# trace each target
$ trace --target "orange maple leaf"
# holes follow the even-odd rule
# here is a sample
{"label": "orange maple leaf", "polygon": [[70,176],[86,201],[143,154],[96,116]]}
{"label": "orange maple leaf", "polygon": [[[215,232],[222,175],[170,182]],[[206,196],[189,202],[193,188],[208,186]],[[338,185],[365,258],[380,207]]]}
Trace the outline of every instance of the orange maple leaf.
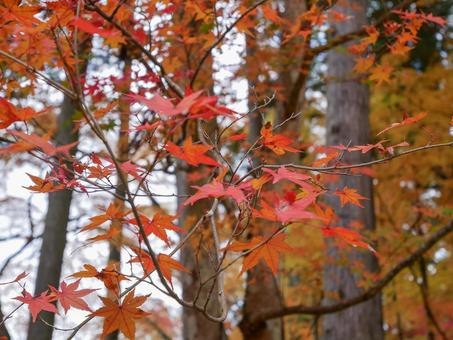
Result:
{"label": "orange maple leaf", "polygon": [[375,57],[374,55],[370,55],[366,57],[360,57],[355,59],[355,65],[353,69],[355,72],[360,73],[365,73],[374,65],[375,61]]}
{"label": "orange maple leaf", "polygon": [[46,110],[38,112],[29,107],[23,108],[17,108],[7,100],[0,97],[0,129],[6,128],[13,123],[17,121],[26,121],[43,114],[48,111]]}
{"label": "orange maple leaf", "polygon": [[104,214],[97,215],[90,218],[91,223],[90,223],[82,228],[80,232],[84,232],[85,231],[94,229],[106,222],[109,221],[118,220],[123,221],[123,218],[130,213],[130,210],[124,211],[120,211],[117,206],[113,203],[110,203]]}
{"label": "orange maple leaf", "polygon": [[102,337],[103,337],[117,330],[121,331],[128,339],[135,339],[135,333],[136,329],[135,324],[136,320],[144,317],[150,314],[137,307],[141,306],[148,298],[150,295],[142,296],[138,296],[134,297],[135,290],[133,290],[129,293],[128,293],[121,303],[115,300],[103,297],[99,297],[105,305],[92,313],[91,316],[98,316],[104,318]]}
{"label": "orange maple leaf", "polygon": [[180,159],[185,160],[188,164],[196,166],[200,164],[204,164],[214,166],[221,166],[218,162],[203,154],[212,149],[212,147],[210,146],[199,144],[193,144],[191,136],[184,141],[182,147],[177,146],[171,142],[167,142],[165,149],[169,152],[174,156]]}
{"label": "orange maple leaf", "polygon": [[116,296],[119,296],[120,286],[119,288],[120,281],[128,280],[124,275],[118,272],[115,268],[114,264],[110,264],[99,272],[94,266],[88,264],[84,264],[85,270],[77,272],[71,275],[72,277],[79,278],[95,278],[103,282],[106,288],[116,294]]}
{"label": "orange maple leaf", "polygon": [[[153,234],[170,246],[169,240],[167,235],[166,230],[170,230],[181,233],[185,233],[184,229],[181,228],[173,224],[172,221],[176,219],[176,216],[168,215],[157,212],[151,220],[141,213],[140,217],[146,236]],[[129,223],[136,225],[138,224],[135,218],[128,220]]]}
{"label": "orange maple leaf", "polygon": [[345,204],[350,203],[356,205],[362,208],[364,208],[364,207],[360,202],[359,200],[367,200],[367,198],[362,196],[358,194],[356,189],[350,188],[349,189],[346,185],[341,192],[337,189],[334,193],[336,195],[340,198],[340,201],[342,208]]}
{"label": "orange maple leaf", "polygon": [[371,74],[369,77],[370,80],[375,81],[377,86],[381,85],[384,82],[390,82],[390,77],[393,71],[393,67],[386,65],[377,65],[371,69]]}
{"label": "orange maple leaf", "polygon": [[379,135],[389,130],[397,127],[406,126],[417,122],[424,118],[427,114],[427,112],[422,112],[418,114],[412,117],[411,117],[406,114],[403,116],[403,120],[401,122],[397,123],[393,123],[388,127],[378,133],[377,135]]}
{"label": "orange maple leaf", "polygon": [[341,227],[323,227],[321,230],[325,237],[333,237],[341,240],[355,247],[359,247],[376,252],[368,243],[363,240],[365,240],[364,236],[353,230]]}
{"label": "orange maple leaf", "polygon": [[53,192],[61,190],[62,190],[66,187],[62,184],[54,185],[51,180],[46,179],[42,179],[36,176],[27,173],[27,174],[34,183],[34,185],[31,185],[25,188],[32,191],[43,193]]}
{"label": "orange maple leaf", "polygon": [[[184,272],[188,272],[190,271],[180,263],[169,256],[165,254],[158,254],[158,260],[162,275],[172,284],[172,271],[176,270]],[[132,263],[141,263],[146,274],[150,274],[155,270],[155,266],[151,258],[148,253],[137,247],[133,247],[132,250],[138,255],[132,258],[129,262]]]}
{"label": "orange maple leaf", "polygon": [[272,126],[269,122],[261,129],[260,133],[263,138],[263,145],[272,150],[276,155],[282,155],[286,152],[300,152],[300,150],[293,148],[289,146],[293,141],[289,138],[280,134],[272,134]]}
{"label": "orange maple leaf", "polygon": [[257,265],[261,259],[263,260],[273,273],[277,273],[278,269],[278,258],[280,253],[285,252],[292,252],[295,250],[285,242],[286,234],[280,234],[275,236],[274,236],[268,240],[265,237],[257,236],[248,242],[236,242],[228,246],[226,249],[232,251],[237,252],[254,249],[244,257],[241,274]]}

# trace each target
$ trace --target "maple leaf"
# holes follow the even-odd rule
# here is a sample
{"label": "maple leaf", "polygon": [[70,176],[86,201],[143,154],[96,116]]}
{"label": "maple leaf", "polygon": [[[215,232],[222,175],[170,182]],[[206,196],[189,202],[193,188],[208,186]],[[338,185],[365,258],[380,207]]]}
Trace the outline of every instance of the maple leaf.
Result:
{"label": "maple leaf", "polygon": [[[169,240],[165,230],[170,230],[181,233],[185,233],[185,230],[173,224],[172,222],[177,216],[168,215],[157,212],[151,220],[143,214],[140,214],[140,218],[143,225],[144,231],[147,236],[153,234],[170,246]],[[135,218],[131,218],[128,222],[135,225],[139,225],[138,224]]]}
{"label": "maple leaf", "polygon": [[221,166],[218,162],[203,154],[212,149],[212,147],[210,146],[199,144],[193,144],[191,136],[183,142],[182,148],[168,141],[164,149],[169,152],[174,156],[187,162],[188,164],[196,166],[200,164],[204,164],[214,166]]}
{"label": "maple leaf", "polygon": [[[157,256],[161,272],[165,279],[169,281],[172,286],[172,271],[176,270],[184,272],[188,272],[190,271],[180,263],[169,256],[165,254],[160,254]],[[151,274],[155,270],[155,266],[149,254],[137,247],[133,247],[132,249],[138,256],[131,258],[130,263],[141,263],[144,270],[146,274]]]}
{"label": "maple leaf", "polygon": [[339,152],[329,151],[325,157],[322,157],[318,159],[313,162],[313,166],[319,167],[320,166],[324,166],[328,164],[331,161],[335,159],[340,156],[340,154]]}
{"label": "maple leaf", "polygon": [[243,133],[239,134],[235,134],[228,137],[227,140],[232,141],[240,141],[245,139],[249,136],[247,135],[249,134]]}
{"label": "maple leaf", "polygon": [[124,173],[132,175],[135,179],[140,182],[143,179],[141,175],[143,175],[146,171],[139,166],[135,164],[134,164],[130,161],[128,161],[121,164],[120,165],[121,171],[125,172]]}
{"label": "maple leaf", "polygon": [[102,337],[103,337],[117,330],[121,331],[128,339],[135,339],[135,331],[136,329],[135,324],[136,320],[144,317],[150,314],[137,307],[141,306],[148,298],[149,295],[134,297],[135,290],[133,290],[126,295],[121,304],[118,303],[118,301],[103,297],[99,297],[105,305],[94,312],[90,316],[98,316],[104,318]]}
{"label": "maple leaf", "polygon": [[342,207],[348,203],[350,203],[358,206],[362,208],[364,208],[364,207],[360,202],[359,200],[367,200],[367,198],[362,196],[358,194],[356,189],[350,188],[349,189],[346,185],[341,192],[337,189],[334,193],[336,195],[340,198],[340,202]]}
{"label": "maple leaf", "polygon": [[97,290],[95,289],[85,289],[77,290],[80,283],[80,279],[68,285],[63,281],[60,285],[60,291],[50,285],[48,286],[51,290],[53,295],[57,298],[64,310],[66,315],[68,310],[72,307],[78,309],[87,311],[91,311],[89,307],[83,299],[81,298]]}
{"label": "maple leaf", "polygon": [[268,175],[270,174],[265,174],[261,176],[261,177],[253,179],[245,183],[248,185],[249,183],[250,185],[254,190],[258,190],[262,188],[262,186],[271,180],[272,176]]}
{"label": "maple leaf", "polygon": [[8,146],[0,149],[0,155],[7,154],[11,154],[29,151],[35,148],[35,146],[25,141],[21,140],[18,141]]}
{"label": "maple leaf", "polygon": [[17,108],[7,100],[0,97],[0,129],[6,128],[13,123],[17,121],[26,121],[36,117],[45,113],[47,110],[42,111],[38,112],[29,107],[23,108],[21,109]]}
{"label": "maple leaf", "polygon": [[277,216],[279,221],[283,223],[294,222],[299,221],[303,219],[321,219],[313,213],[305,210],[306,208],[316,201],[317,193],[311,192],[304,197],[300,199],[296,200],[289,199],[281,200],[279,206],[274,210]]}
{"label": "maple leaf", "polygon": [[202,93],[204,91],[199,91],[184,97],[176,106],[170,100],[163,98],[160,94],[156,93],[150,100],[145,97],[140,95],[131,94],[125,95],[129,98],[133,100],[141,103],[147,106],[150,110],[164,115],[171,116],[175,116],[181,114],[186,114],[194,104],[197,99]]}
{"label": "maple leaf", "polygon": [[33,322],[35,322],[39,313],[44,310],[53,313],[57,313],[57,310],[54,304],[50,303],[56,299],[52,295],[47,295],[48,291],[42,293],[40,296],[34,297],[29,293],[25,289],[22,294],[24,295],[13,298],[20,301],[28,305],[29,310],[32,315]]}
{"label": "maple leaf", "polygon": [[260,218],[275,222],[279,221],[278,217],[273,207],[263,200],[261,203],[261,210],[253,209],[253,216],[257,218]]}
{"label": "maple leaf", "polygon": [[427,113],[428,112],[421,112],[415,116],[411,117],[406,114],[403,116],[403,120],[401,122],[397,123],[393,123],[388,127],[378,133],[377,136],[389,130],[397,127],[406,126],[417,122],[426,117]]}
{"label": "maple leaf", "polygon": [[393,67],[386,65],[377,65],[371,69],[371,74],[369,77],[370,80],[376,81],[376,85],[379,86],[384,82],[390,82],[390,77],[393,71]]}
{"label": "maple leaf", "polygon": [[423,19],[427,21],[432,22],[442,27],[444,27],[447,25],[447,21],[443,18],[438,16],[435,16],[431,13],[423,15]]}
{"label": "maple leaf", "polygon": [[234,242],[225,249],[235,252],[239,252],[254,249],[244,257],[241,274],[257,265],[262,259],[275,275],[278,270],[278,261],[279,253],[286,252],[294,252],[293,248],[286,243],[285,242],[286,234],[279,234],[267,240],[265,237],[257,236],[248,242]]}
{"label": "maple leaf", "polygon": [[90,223],[82,228],[80,232],[82,232],[96,228],[104,223],[108,221],[118,220],[123,221],[123,218],[131,212],[129,210],[125,211],[120,211],[117,206],[113,203],[110,203],[104,214],[97,215],[90,218],[91,223]]}
{"label": "maple leaf", "polygon": [[313,191],[313,187],[304,181],[311,180],[310,176],[288,170],[285,166],[280,166],[275,173],[272,169],[264,168],[263,171],[273,176],[273,184],[285,179],[290,181],[300,186],[309,191]]}
{"label": "maple leaf", "polygon": [[41,149],[48,156],[52,157],[60,153],[65,154],[63,155],[69,156],[69,151],[79,143],[77,141],[72,143],[56,147],[54,146],[45,139],[35,134],[26,134],[20,131],[10,130],[8,132],[13,135],[20,138],[26,142],[32,145]]}
{"label": "maple leaf", "polygon": [[80,18],[74,18],[72,22],[74,26],[87,33],[92,34],[97,34],[102,37],[105,38],[109,38],[113,37],[117,35],[121,35],[121,33],[116,31],[103,29],[99,27],[96,26],[90,22]]}
{"label": "maple leaf", "polygon": [[375,57],[374,55],[370,55],[366,57],[360,57],[355,59],[355,65],[353,69],[355,72],[360,73],[365,73],[374,65],[375,61]]}
{"label": "maple leaf", "polygon": [[65,188],[65,186],[61,184],[57,185],[54,185],[51,181],[46,178],[47,179],[42,179],[36,176],[27,173],[27,174],[34,183],[35,184],[24,188],[33,191],[43,193],[53,192],[61,190]]}
{"label": "maple leaf", "polygon": [[28,276],[29,274],[25,272],[20,273],[22,274],[17,275],[15,279],[11,281],[2,283],[0,283],[0,285],[6,285],[18,282]]}
{"label": "maple leaf", "polygon": [[299,152],[301,151],[289,146],[293,141],[289,138],[280,134],[272,134],[272,126],[269,122],[261,129],[260,133],[263,138],[263,145],[272,150],[276,154],[280,156],[288,152]]}
{"label": "maple leaf", "polygon": [[72,277],[79,278],[95,278],[103,282],[106,288],[114,293],[119,297],[119,283],[124,280],[128,280],[124,275],[118,272],[115,268],[114,264],[110,264],[99,272],[94,266],[88,264],[84,264],[85,270],[77,272],[71,275]]}
{"label": "maple leaf", "polygon": [[338,238],[347,243],[355,247],[359,247],[376,252],[369,244],[364,241],[364,236],[353,230],[341,227],[324,227],[320,229],[325,237],[333,237]]}
{"label": "maple leaf", "polygon": [[39,6],[32,6],[28,5],[24,6],[20,4],[22,3],[14,0],[5,0],[2,2],[2,6],[0,6],[0,17],[2,18],[2,22],[6,24],[9,21],[20,23],[26,26],[32,27],[33,23],[34,24],[40,23],[38,19],[33,17],[43,9]]}
{"label": "maple leaf", "polygon": [[184,206],[188,205],[192,205],[198,200],[210,197],[215,198],[226,196],[230,196],[239,204],[246,200],[245,196],[242,190],[235,186],[227,186],[226,189],[223,184],[216,180],[214,180],[210,183],[206,184],[202,186],[194,186],[192,187],[198,189],[198,191],[188,199],[184,202]]}

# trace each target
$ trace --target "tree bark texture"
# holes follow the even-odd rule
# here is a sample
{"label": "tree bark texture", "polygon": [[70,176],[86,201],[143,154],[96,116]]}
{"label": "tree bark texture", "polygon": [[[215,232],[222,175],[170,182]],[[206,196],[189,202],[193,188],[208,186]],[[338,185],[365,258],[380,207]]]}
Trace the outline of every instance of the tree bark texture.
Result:
{"label": "tree bark texture", "polygon": [[[66,236],[72,198],[72,190],[65,190],[48,193],[48,208],[46,216],[37,276],[35,290],[35,296],[40,294],[48,289],[48,285],[59,287],[64,251],[66,243]],[[69,144],[78,140],[78,133],[73,123],[73,117],[76,111],[76,107],[73,101],[69,98],[65,96],[61,108],[61,112],[58,117],[58,126],[55,138],[56,143],[59,145]],[[38,318],[35,323],[30,322],[28,332],[28,340],[48,340],[52,339],[53,328],[47,325]],[[54,324],[54,314],[42,311],[40,315],[48,324]],[[76,153],[74,148],[71,153]]]}
{"label": "tree bark texture", "polygon": [[[329,53],[328,60],[328,73],[327,96],[328,103],[326,128],[327,140],[327,145],[363,145],[368,143],[370,130],[369,125],[369,94],[367,86],[361,83],[353,73],[354,56],[348,53],[344,45]],[[379,269],[377,259],[372,252],[351,248],[339,250],[332,242],[328,242],[328,255],[329,261],[324,270],[325,304],[334,303],[336,299],[346,299],[359,294],[362,290],[358,286],[360,275],[352,272],[351,267],[357,262],[363,265],[363,269],[369,272],[376,273]],[[383,339],[381,294],[365,302],[340,312],[324,316],[322,322],[322,339],[329,340],[354,340],[378,340]],[[363,202],[364,208],[349,204],[340,208],[339,198],[331,196],[327,202],[333,207],[340,220],[336,224],[348,228],[356,222],[362,224],[365,230],[375,230],[372,182],[370,177],[363,176],[340,176],[339,180],[328,187],[331,191],[342,190],[345,186],[356,189],[362,195],[370,199]],[[334,22],[333,27],[338,35],[343,35],[363,27],[367,22],[366,15],[367,1],[361,0],[349,0],[340,2],[333,8],[352,18],[341,22]],[[345,163],[355,163],[369,161],[371,155],[357,152],[350,153],[346,152],[341,161]],[[347,251],[348,265],[341,265],[335,262]]]}

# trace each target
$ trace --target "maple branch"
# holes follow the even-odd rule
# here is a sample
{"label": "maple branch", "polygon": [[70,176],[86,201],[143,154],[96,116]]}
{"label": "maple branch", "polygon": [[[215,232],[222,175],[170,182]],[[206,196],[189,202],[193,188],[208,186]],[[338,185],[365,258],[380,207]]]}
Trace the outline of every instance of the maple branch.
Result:
{"label": "maple branch", "polygon": [[259,323],[270,319],[282,317],[295,314],[304,314],[319,315],[337,312],[366,301],[372,298],[391,282],[400,272],[415,262],[420,258],[428,251],[439,241],[448,234],[453,231],[453,219],[449,223],[430,236],[423,245],[396,265],[380,280],[361,294],[351,298],[332,305],[310,306],[302,305],[290,306],[257,314],[251,321],[253,323]]}
{"label": "maple branch", "polygon": [[[151,52],[149,51],[126,30],[123,26],[113,19],[113,17],[108,15],[100,8],[93,2],[89,2],[86,6],[89,10],[93,10],[110,23],[116,28],[146,56],[153,64],[157,66],[161,74],[160,77],[163,78],[168,85],[175,93],[179,97],[184,97],[184,91],[174,82],[168,77],[166,72],[163,66]],[[145,67],[148,69],[149,65],[141,60]]]}
{"label": "maple branch", "polygon": [[[220,301],[221,315],[226,317],[227,313],[227,306],[226,299],[224,291],[224,275],[221,271],[214,281],[212,285],[204,306],[204,311],[207,312],[209,301],[212,293],[215,286],[217,286],[217,292],[218,296],[217,297]],[[213,236],[215,252],[215,258],[217,262],[216,266],[219,264],[222,258],[219,253],[220,249],[220,241],[217,229],[217,226],[215,222],[215,210],[212,210],[212,213],[209,214],[211,229]],[[214,205],[218,206],[218,200],[216,197]]]}
{"label": "maple branch", "polygon": [[365,167],[383,163],[399,157],[418,152],[430,149],[445,147],[453,147],[453,141],[443,143],[427,145],[408,150],[380,159],[367,162],[348,165],[338,165],[323,167],[317,167],[301,165],[291,163],[285,164],[265,164],[257,166],[251,170],[238,180],[234,183],[235,185],[241,182],[246,178],[255,172],[260,170],[264,168],[275,168],[286,167],[310,171],[323,172],[329,172],[337,170],[355,169],[356,168]]}
{"label": "maple branch", "polygon": [[37,69],[21,60],[12,55],[7,52],[0,50],[0,55],[22,66],[28,71],[38,76],[50,86],[60,91],[72,99],[76,99],[77,95],[69,89],[57,82],[48,77],[43,73],[37,70]]}
{"label": "maple branch", "polygon": [[[428,293],[428,285],[426,271],[425,262],[422,256],[418,261],[420,269],[422,282],[420,283],[416,279],[414,282],[419,288],[422,298],[422,302],[424,307],[426,316],[431,323],[439,334],[439,335],[442,340],[448,340],[447,336],[441,327],[437,319],[436,318],[430,303]],[[417,278],[415,270],[411,267],[410,269],[413,276]]]}
{"label": "maple branch", "polygon": [[[307,54],[313,57],[318,55],[338,46],[348,42],[355,39],[362,37],[366,35],[366,27],[364,27],[359,30],[333,38],[331,41],[324,45],[312,48],[308,50]],[[419,0],[405,0],[393,8],[391,10],[400,10],[408,7],[413,3],[417,3]],[[387,12],[378,19],[374,25],[375,26],[382,24],[386,20],[394,13],[390,12]]]}
{"label": "maple branch", "polygon": [[196,79],[202,67],[206,60],[214,49],[219,45],[230,31],[244,18],[258,7],[269,0],[261,0],[250,7],[239,16],[219,37],[205,52],[199,62],[190,81],[190,87],[193,87]]}
{"label": "maple branch", "polygon": [[22,303],[12,310],[8,315],[4,316],[0,322],[0,326],[2,326],[7,320],[11,318],[14,313],[24,305],[23,301]]}

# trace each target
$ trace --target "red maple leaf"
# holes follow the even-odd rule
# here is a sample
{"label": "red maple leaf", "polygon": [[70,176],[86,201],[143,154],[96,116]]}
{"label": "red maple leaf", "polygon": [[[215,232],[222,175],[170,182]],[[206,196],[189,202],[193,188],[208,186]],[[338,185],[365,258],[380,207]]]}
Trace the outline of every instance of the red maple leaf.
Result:
{"label": "red maple leaf", "polygon": [[230,196],[239,204],[246,200],[245,196],[243,192],[240,188],[233,186],[226,186],[217,180],[213,180],[213,182],[206,184],[202,186],[192,186],[199,190],[188,199],[184,202],[184,206],[188,205],[192,205],[198,200],[210,197],[217,198],[225,196]]}
{"label": "red maple leaf", "polygon": [[97,34],[102,37],[105,38],[110,38],[117,35],[119,35],[122,33],[112,30],[107,30],[97,26],[90,22],[80,18],[74,18],[72,22],[74,26],[87,33],[92,34]]}
{"label": "red maple leaf", "polygon": [[69,151],[79,143],[77,142],[72,143],[56,147],[54,146],[45,139],[35,134],[26,134],[20,131],[10,130],[8,132],[16,137],[20,138],[29,144],[41,149],[48,156],[52,157],[60,153],[65,154],[63,155],[69,156]]}
{"label": "red maple leaf", "polygon": [[184,97],[177,105],[174,105],[170,99],[166,99],[157,93],[150,99],[140,95],[133,94],[129,94],[126,96],[134,101],[139,102],[147,106],[151,110],[160,114],[171,116],[175,116],[181,114],[186,114],[194,104],[203,91],[199,91]]}
{"label": "red maple leaf", "polygon": [[87,303],[81,298],[97,290],[95,289],[85,289],[77,290],[80,283],[80,279],[68,285],[63,281],[60,285],[60,290],[58,290],[52,286],[49,285],[53,295],[57,298],[64,310],[66,314],[71,307],[87,311],[91,311]]}
{"label": "red maple leaf", "polygon": [[283,223],[294,222],[299,221],[305,219],[321,219],[317,215],[313,213],[305,210],[316,201],[317,193],[311,192],[304,197],[300,199],[296,200],[291,200],[287,198],[285,200],[281,200],[279,206],[275,209],[278,220]]}
{"label": "red maple leaf", "polygon": [[34,297],[29,293],[25,289],[22,294],[24,295],[13,298],[20,301],[28,305],[29,310],[32,315],[33,322],[35,322],[38,315],[41,311],[48,311],[53,313],[57,313],[57,310],[54,304],[50,303],[55,300],[55,297],[47,294],[48,291],[42,293],[40,296]]}
{"label": "red maple leaf", "polygon": [[286,167],[283,166],[278,168],[276,172],[264,167],[263,171],[273,176],[273,184],[285,179],[297,184],[307,190],[313,191],[313,187],[305,182],[308,180],[312,180],[310,176],[288,170]]}
{"label": "red maple leaf", "polygon": [[167,142],[165,149],[169,152],[174,156],[187,162],[188,164],[196,166],[200,164],[204,164],[214,166],[221,166],[218,162],[203,154],[212,149],[212,147],[210,146],[199,144],[193,144],[191,136],[189,138],[184,141],[182,147],[177,146],[171,142]]}

